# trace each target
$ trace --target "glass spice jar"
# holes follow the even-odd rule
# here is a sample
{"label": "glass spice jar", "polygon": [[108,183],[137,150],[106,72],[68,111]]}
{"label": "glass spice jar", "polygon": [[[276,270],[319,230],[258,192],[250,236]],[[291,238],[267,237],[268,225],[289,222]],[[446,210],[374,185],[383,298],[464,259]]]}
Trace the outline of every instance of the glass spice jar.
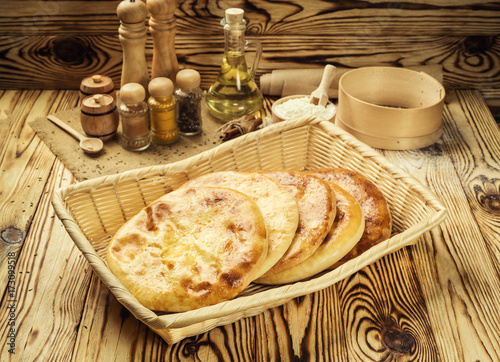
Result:
{"label": "glass spice jar", "polygon": [[120,144],[124,149],[132,151],[141,151],[147,149],[150,145],[149,118],[149,112],[147,103],[145,101],[146,93],[144,87],[138,83],[128,83],[123,85],[120,91],[120,104],[118,108],[122,124],[122,134],[120,140]]}
{"label": "glass spice jar", "polygon": [[178,129],[180,134],[187,136],[192,136],[201,133],[202,129],[201,103],[203,98],[203,92],[200,86],[201,78],[199,73],[193,69],[185,69],[178,72],[176,76],[176,82],[178,87],[174,94],[176,98],[177,106],[177,113],[176,111]]}
{"label": "glass spice jar", "polygon": [[176,101],[173,94],[174,88],[173,82],[169,78],[163,77],[158,77],[151,80],[148,88],[150,95],[148,102],[150,111],[151,131],[151,136],[153,143],[161,145],[172,144],[178,140],[179,136],[176,120]]}

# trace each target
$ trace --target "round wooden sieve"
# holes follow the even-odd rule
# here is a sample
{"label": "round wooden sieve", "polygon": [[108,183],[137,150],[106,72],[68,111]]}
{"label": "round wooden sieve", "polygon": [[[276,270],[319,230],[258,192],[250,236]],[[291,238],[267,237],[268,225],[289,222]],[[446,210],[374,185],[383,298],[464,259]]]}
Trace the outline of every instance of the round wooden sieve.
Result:
{"label": "round wooden sieve", "polygon": [[[442,126],[442,115],[445,92],[444,88],[437,80],[426,73],[402,68],[386,67],[366,67],[352,70],[344,74],[339,81],[339,97],[337,109],[337,116],[342,122],[339,126],[352,130],[359,134],[365,135],[368,140],[383,139],[385,144],[406,144],[410,148],[418,148],[428,146],[431,141],[435,142],[437,134],[442,134],[438,131]],[[364,142],[374,147],[370,142]]]}
{"label": "round wooden sieve", "polygon": [[393,138],[369,135],[354,129],[346,125],[337,114],[335,124],[355,137],[360,141],[369,145],[375,148],[390,150],[405,150],[421,148],[429,146],[438,141],[441,137],[443,129],[442,126],[429,134],[421,136],[409,137],[403,137]]}

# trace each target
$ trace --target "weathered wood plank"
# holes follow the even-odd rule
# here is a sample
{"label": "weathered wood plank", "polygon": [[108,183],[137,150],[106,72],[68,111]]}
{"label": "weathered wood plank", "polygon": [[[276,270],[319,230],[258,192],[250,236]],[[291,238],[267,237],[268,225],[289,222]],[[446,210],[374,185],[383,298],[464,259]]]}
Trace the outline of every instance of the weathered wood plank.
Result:
{"label": "weathered wood plank", "polygon": [[[34,219],[21,251],[19,251],[19,261],[16,265],[15,283],[16,293],[15,303],[16,309],[15,324],[11,326],[1,322],[0,331],[1,344],[6,346],[9,328],[15,328],[15,354],[11,354],[5,347],[0,350],[1,361],[69,360],[72,352],[91,275],[88,264],[83,256],[71,240],[60,220],[56,217],[51,205],[52,194],[56,188],[69,185],[74,181],[72,176],[58,160],[54,167],[46,185]],[[0,312],[0,320],[5,321],[7,298],[4,298]],[[52,240],[57,242],[40,243],[40,240]]]}
{"label": "weathered wood plank", "polygon": [[[4,118],[0,124],[0,207],[1,211],[0,216],[0,275],[7,275],[7,257],[10,252],[17,257],[27,233],[55,158],[48,148],[44,145],[27,124],[39,112],[48,111],[47,104],[53,103],[57,92],[48,92],[42,93],[38,91],[24,92],[6,91],[0,100],[0,108],[11,116]],[[4,292],[7,282],[7,278],[0,278],[0,290]]]}
{"label": "weathered wood plank", "polygon": [[[50,150],[35,134],[28,124],[38,116],[55,112],[64,107],[70,107],[69,102],[73,108],[78,98],[77,92],[49,91],[44,92],[36,91],[4,91],[0,99],[0,113],[2,117],[0,123],[0,205],[1,211],[0,216],[0,274],[6,276],[8,265],[6,261],[10,252],[15,255],[16,261],[30,227],[55,159],[55,155]],[[7,286],[8,278],[0,278],[0,290],[2,294]]]}
{"label": "weathered wood plank", "polygon": [[[271,1],[259,0],[247,1],[239,3],[209,1],[203,2],[178,0],[176,15],[178,34],[217,34],[219,30],[218,22],[223,16],[225,8],[237,6],[245,9],[250,33],[262,35],[269,34],[292,35],[302,34],[317,35],[386,35],[390,34],[411,35],[422,32],[427,35],[446,35],[452,32],[457,35],[493,35],[498,33],[500,5],[496,2],[463,0],[451,2],[433,1],[404,2],[368,1],[328,2],[297,0],[282,1],[278,4]],[[21,7],[15,2],[2,2],[0,18],[0,35],[21,34],[25,36],[44,35],[58,35],[82,33],[88,35],[115,34],[120,23],[116,15],[117,1],[93,1],[91,6],[86,1],[54,1],[24,0]]]}
{"label": "weathered wood plank", "polygon": [[[416,36],[412,37],[393,36],[385,37],[333,37],[327,41],[314,37],[298,36],[285,38],[273,36],[260,37],[264,50],[258,74],[270,72],[275,69],[311,67],[332,63],[340,67],[357,67],[370,65],[401,66],[432,65],[439,64],[443,66],[444,85],[448,88],[472,88],[483,90],[488,94],[498,95],[498,91],[491,93],[491,89],[500,89],[500,43],[497,38],[443,37]],[[8,38],[0,39],[0,54],[4,54],[0,69],[0,82],[4,88],[61,89],[78,89],[82,79],[89,75],[99,73],[111,76],[116,84],[120,85],[121,67],[121,45],[115,36],[85,36],[83,37],[52,37]],[[179,37],[176,43],[178,59],[182,67],[190,67],[199,70],[202,76],[202,87],[206,89],[213,83],[218,72],[222,57],[224,44],[222,34],[217,39],[209,40],[203,37]],[[148,42],[146,52],[149,66],[151,62],[153,47],[151,38]]]}
{"label": "weathered wood plank", "polygon": [[[498,175],[500,170],[498,138],[500,133],[487,108],[477,92],[455,91],[448,94],[444,112],[445,128],[442,139],[434,145],[425,149],[400,152],[384,152],[388,159],[406,170],[432,188],[443,201],[454,219],[447,220],[420,243],[410,249],[418,278],[425,298],[433,332],[442,355],[440,361],[445,355],[447,360],[499,360],[500,337],[496,329],[500,322],[497,307],[486,301],[500,298],[500,273],[497,261],[500,257],[498,245],[499,235],[492,230],[500,224],[500,210],[497,202],[500,192],[498,185],[500,181],[492,175]],[[451,348],[461,344],[461,349]],[[435,285],[427,280],[436,280]],[[455,240],[461,240],[460,245]]]}

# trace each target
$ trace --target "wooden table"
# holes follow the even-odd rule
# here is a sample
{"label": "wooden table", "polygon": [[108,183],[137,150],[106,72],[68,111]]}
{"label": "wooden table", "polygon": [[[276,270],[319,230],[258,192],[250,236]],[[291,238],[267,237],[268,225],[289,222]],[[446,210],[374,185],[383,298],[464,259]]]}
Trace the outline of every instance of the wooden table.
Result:
{"label": "wooden table", "polygon": [[[71,174],[27,124],[36,117],[76,107],[78,96],[76,91],[0,91],[0,213],[1,253],[0,284],[3,296],[0,309],[1,361],[45,361],[203,360],[325,360],[364,361],[368,360],[485,361],[500,361],[500,131],[478,91],[462,90],[448,92],[444,113],[445,128],[442,140],[430,147],[420,150],[383,152],[387,158],[423,182],[441,198],[448,209],[448,218],[437,228],[425,234],[415,246],[407,247],[382,259],[334,286],[258,315],[169,346],[122,307],[96,276],[76,247],[55,215],[50,203],[54,189],[76,182]],[[5,111],[12,113],[12,118],[7,117]]]}

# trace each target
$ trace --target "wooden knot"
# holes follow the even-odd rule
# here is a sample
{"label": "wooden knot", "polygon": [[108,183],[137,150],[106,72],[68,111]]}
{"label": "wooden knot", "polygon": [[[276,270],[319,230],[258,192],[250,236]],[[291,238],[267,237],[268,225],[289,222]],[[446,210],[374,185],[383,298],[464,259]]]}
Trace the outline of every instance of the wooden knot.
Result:
{"label": "wooden knot", "polygon": [[475,55],[479,54],[484,53],[492,47],[494,43],[494,37],[490,36],[469,36],[464,40],[463,45],[465,52],[471,55]]}
{"label": "wooden knot", "polygon": [[89,52],[89,48],[87,44],[82,40],[78,38],[74,37],[64,37],[62,38],[58,38],[53,41],[52,48],[52,53],[56,60],[69,64],[81,64],[86,58]]}
{"label": "wooden knot", "polygon": [[496,213],[500,213],[500,179],[491,180],[485,179],[487,178],[481,175],[481,185],[474,185],[474,190],[478,201],[483,207],[491,212]]}
{"label": "wooden knot", "polygon": [[5,242],[9,244],[15,244],[20,243],[23,239],[23,232],[20,230],[14,227],[10,227],[1,231],[1,239]]}
{"label": "wooden knot", "polygon": [[199,349],[199,345],[197,343],[189,342],[191,343],[186,343],[186,345],[184,347],[184,356],[187,357],[191,356],[196,355]]}
{"label": "wooden knot", "polygon": [[415,344],[415,340],[411,335],[400,329],[392,327],[388,327],[382,331],[382,340],[385,346],[389,349],[395,352],[403,354],[409,353]]}

